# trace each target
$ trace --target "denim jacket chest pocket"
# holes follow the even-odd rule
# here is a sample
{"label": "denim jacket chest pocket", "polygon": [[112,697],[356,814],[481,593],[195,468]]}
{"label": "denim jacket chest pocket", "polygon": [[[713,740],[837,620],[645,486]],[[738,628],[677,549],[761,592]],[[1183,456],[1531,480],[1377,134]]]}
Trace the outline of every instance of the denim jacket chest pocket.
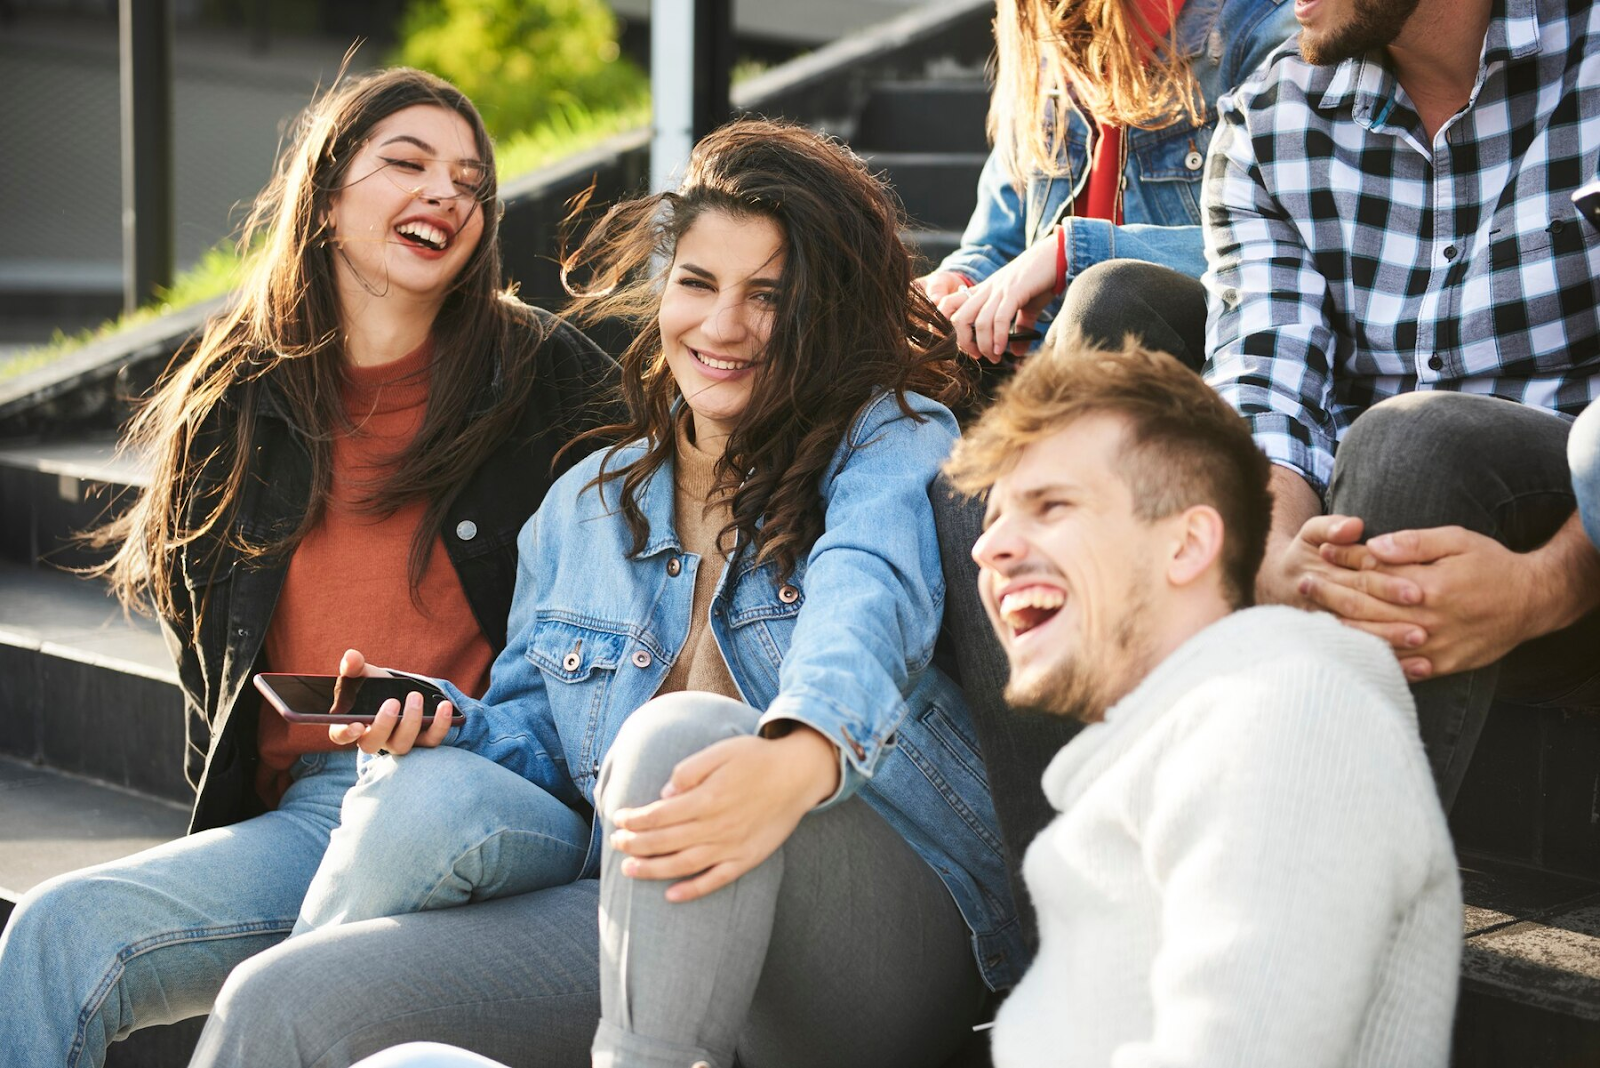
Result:
{"label": "denim jacket chest pocket", "polygon": [[759,693],[746,693],[744,698],[763,708],[777,695],[779,668],[792,642],[796,620],[805,602],[804,581],[805,564],[802,560],[788,578],[780,581],[775,565],[770,562],[740,570],[730,592],[714,609],[726,629],[727,640],[724,644],[727,656],[739,662],[729,666],[744,686],[759,689]]}
{"label": "denim jacket chest pocket", "polygon": [[628,660],[631,639],[628,628],[586,618],[576,619],[553,613],[539,617],[531,629],[524,656],[544,677],[549,709],[571,777],[587,797],[592,794],[592,784],[603,750],[604,722],[607,706],[617,705],[621,695],[613,695],[620,669]]}
{"label": "denim jacket chest pocket", "polygon": [[1126,222],[1171,226],[1198,225],[1201,220],[1199,202],[1205,157],[1212,131],[1211,127],[1194,128],[1181,124],[1159,132],[1134,131],[1130,137],[1130,153],[1138,178],[1139,195],[1125,198]]}

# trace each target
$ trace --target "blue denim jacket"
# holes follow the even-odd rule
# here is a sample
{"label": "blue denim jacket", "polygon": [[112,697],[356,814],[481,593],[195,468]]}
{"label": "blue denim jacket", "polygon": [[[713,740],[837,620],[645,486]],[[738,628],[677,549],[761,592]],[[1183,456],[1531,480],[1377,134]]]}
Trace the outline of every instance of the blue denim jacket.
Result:
{"label": "blue denim jacket", "polygon": [[[1125,225],[1117,226],[1106,220],[1064,217],[1088,180],[1092,125],[1075,106],[1070,110],[1063,154],[1069,173],[1058,178],[1037,174],[1029,181],[1024,198],[1019,196],[996,153],[991,154],[979,178],[977,205],[958,247],[939,267],[981,282],[1049,232],[1058,220],[1066,224],[1069,269],[1073,274],[1112,258],[1131,258],[1166,266],[1198,279],[1205,268],[1199,209],[1199,188],[1212,127],[1194,129],[1185,121],[1163,130],[1128,129],[1123,210]],[[1190,61],[1210,115],[1217,97],[1240,83],[1275,47],[1298,30],[1291,2],[1277,0],[1189,0],[1177,17],[1177,41]],[[1052,320],[1061,302],[1055,301],[1040,319]]]}
{"label": "blue denim jacket", "polygon": [[[906,395],[921,423],[906,416],[888,393],[864,408],[821,482],[827,527],[790,577],[742,549],[726,564],[709,607],[711,630],[744,700],[764,712],[762,720],[799,719],[841,747],[841,787],[830,803],[859,792],[941,876],[972,931],[976,958],[990,987],[1009,988],[1028,964],[1006,877],[1001,838],[967,705],[959,688],[930,662],[943,615],[944,587],[928,489],[959,431],[951,413],[926,397]],[[673,525],[673,474],[670,462],[652,476],[638,497],[651,534],[641,554],[630,558],[631,536],[617,506],[618,486],[587,487],[601,467],[596,453],[558,479],[519,536],[519,570],[506,647],[493,666],[489,692],[478,701],[443,683],[466,717],[449,742],[496,760],[572,806],[590,805],[602,760],[626,717],[655,695],[687,640],[698,555],[684,552]],[[625,465],[643,453],[639,442],[613,451],[609,466]],[[585,876],[599,871],[599,826],[591,838]]]}

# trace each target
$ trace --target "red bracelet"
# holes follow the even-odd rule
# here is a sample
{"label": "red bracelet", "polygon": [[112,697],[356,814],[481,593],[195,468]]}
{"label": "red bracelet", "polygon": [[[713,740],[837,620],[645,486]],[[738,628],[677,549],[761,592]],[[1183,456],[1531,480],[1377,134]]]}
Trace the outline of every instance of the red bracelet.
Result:
{"label": "red bracelet", "polygon": [[1056,228],[1056,269],[1054,295],[1058,297],[1062,295],[1067,287],[1067,266],[1066,237],[1064,225],[1058,224]]}

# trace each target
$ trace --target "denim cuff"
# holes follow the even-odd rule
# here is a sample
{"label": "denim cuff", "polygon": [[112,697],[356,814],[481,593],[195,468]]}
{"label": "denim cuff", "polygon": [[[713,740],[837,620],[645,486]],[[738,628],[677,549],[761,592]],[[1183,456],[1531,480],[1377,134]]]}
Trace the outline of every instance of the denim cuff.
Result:
{"label": "denim cuff", "polygon": [[599,1023],[592,1049],[592,1068],[732,1068],[732,1055],[722,1060],[703,1048],[674,1045],[647,1039],[603,1019]]}

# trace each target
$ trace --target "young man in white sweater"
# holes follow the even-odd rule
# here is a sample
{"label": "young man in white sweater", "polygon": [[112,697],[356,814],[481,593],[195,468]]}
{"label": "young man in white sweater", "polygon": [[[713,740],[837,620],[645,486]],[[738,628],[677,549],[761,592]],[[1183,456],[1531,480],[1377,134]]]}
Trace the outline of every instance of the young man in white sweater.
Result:
{"label": "young man in white sweater", "polygon": [[1104,354],[1068,338],[1028,362],[957,449],[947,472],[964,492],[989,491],[984,533],[975,548],[983,600],[1010,660],[1009,702],[1089,722],[1049,765],[1042,784],[1058,815],[1028,849],[1023,872],[1039,918],[1041,943],[1034,965],[1000,1011],[992,1041],[996,1068],[1282,1068],[1444,1068],[1448,1057],[1461,942],[1461,891],[1450,839],[1420,742],[1408,686],[1388,646],[1329,617],[1282,607],[1249,608],[1270,520],[1267,463],[1238,415],[1173,358],[1136,349]]}

